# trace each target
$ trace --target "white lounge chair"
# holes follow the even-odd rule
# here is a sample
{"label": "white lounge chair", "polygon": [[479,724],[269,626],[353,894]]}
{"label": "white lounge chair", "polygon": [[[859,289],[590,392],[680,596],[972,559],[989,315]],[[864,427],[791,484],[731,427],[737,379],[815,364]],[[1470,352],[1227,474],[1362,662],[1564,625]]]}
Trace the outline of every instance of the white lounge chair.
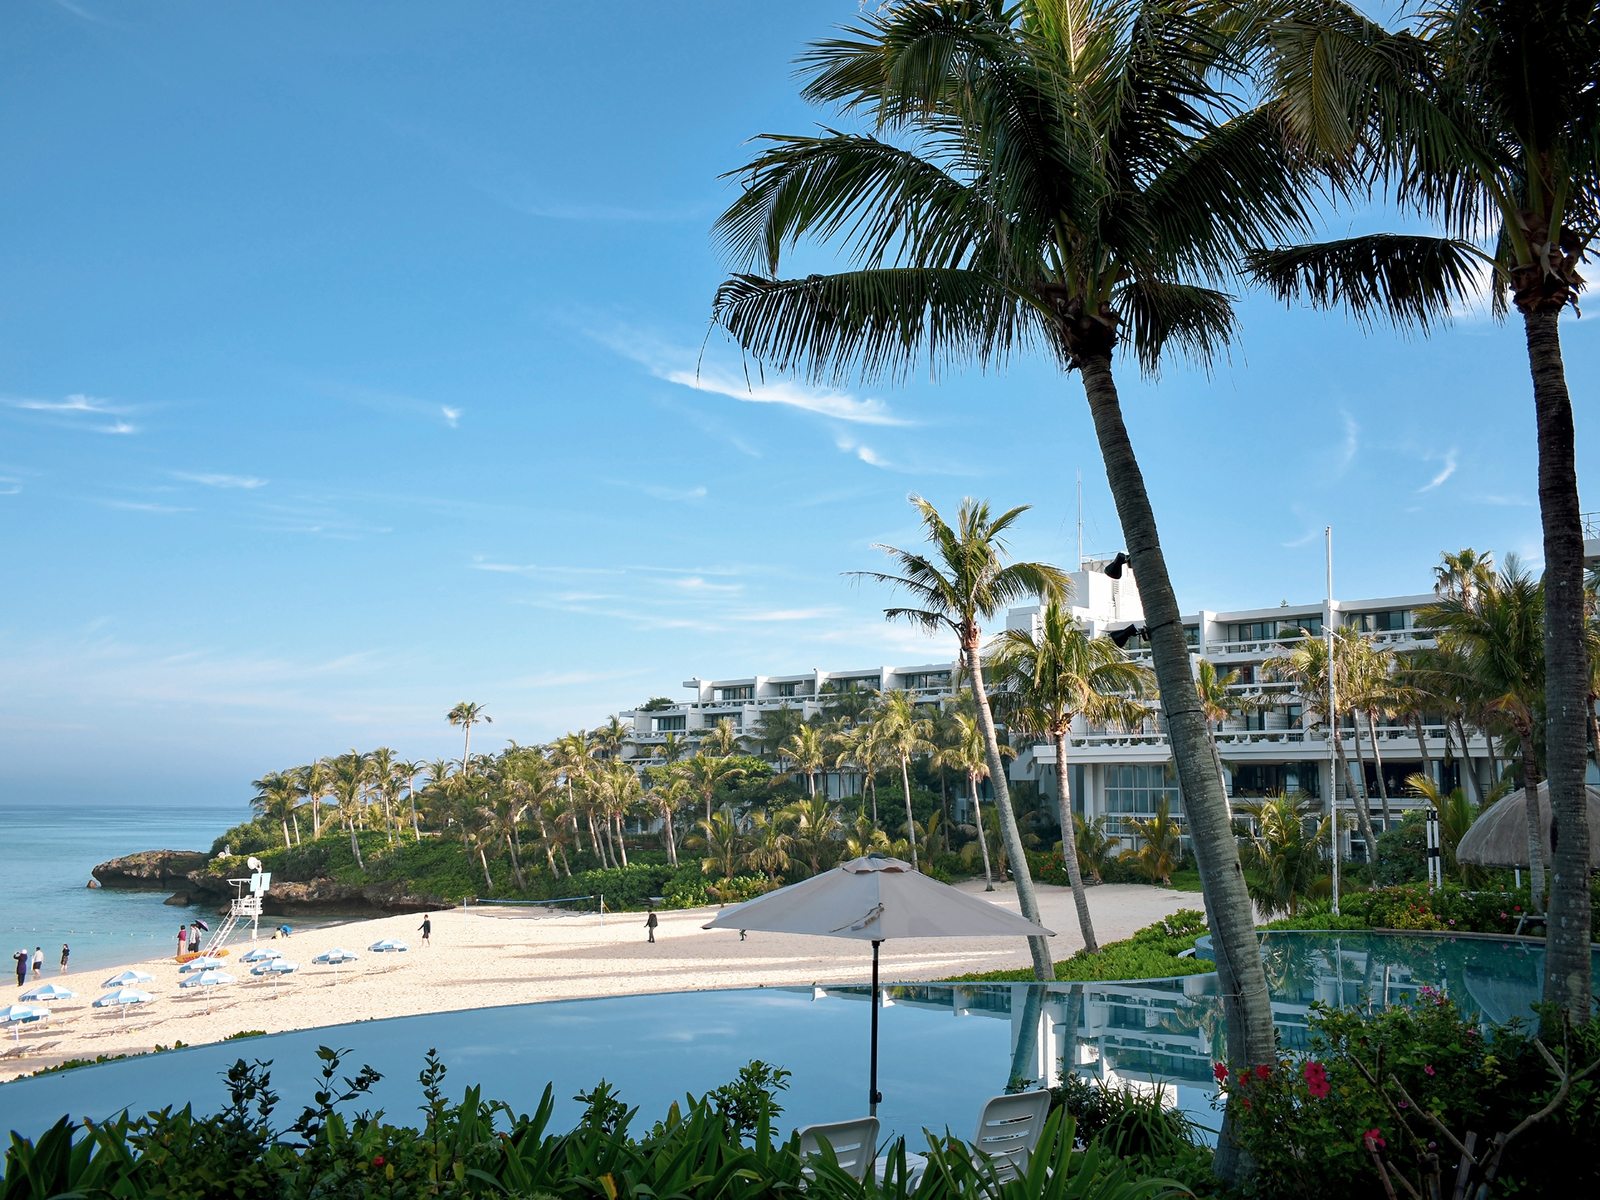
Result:
{"label": "white lounge chair", "polygon": [[[838,1166],[860,1181],[872,1167],[880,1125],[876,1116],[849,1121],[808,1126],[799,1130],[799,1153],[803,1160],[819,1153],[824,1142],[831,1148]],[[802,1168],[808,1179],[814,1176],[809,1168]]]}
{"label": "white lounge chair", "polygon": [[[1047,1090],[995,1096],[984,1104],[971,1145],[991,1159],[996,1181],[1002,1183],[1025,1174],[1049,1111],[1050,1096]],[[927,1157],[907,1151],[906,1158],[909,1188],[914,1189],[919,1185],[927,1164]],[[883,1180],[888,1161],[886,1156],[876,1160],[876,1178]]]}

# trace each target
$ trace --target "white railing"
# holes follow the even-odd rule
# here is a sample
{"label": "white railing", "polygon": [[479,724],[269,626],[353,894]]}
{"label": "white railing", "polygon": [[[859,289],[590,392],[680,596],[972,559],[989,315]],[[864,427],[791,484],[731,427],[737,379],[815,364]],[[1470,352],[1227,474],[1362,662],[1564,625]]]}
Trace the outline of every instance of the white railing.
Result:
{"label": "white railing", "polygon": [[[1326,753],[1327,732],[1321,727],[1308,730],[1297,728],[1254,730],[1221,730],[1214,734],[1218,746],[1246,746],[1268,744],[1299,745],[1315,745],[1319,756]],[[1166,732],[1102,730],[1069,733],[1068,740],[1073,748],[1132,748],[1169,745]],[[1416,744],[1415,729],[1399,726],[1378,726],[1379,742]],[[1431,752],[1442,757],[1445,734],[1445,726],[1432,725],[1423,727]],[[1354,732],[1347,726],[1341,729],[1346,755],[1355,764]],[[1485,739],[1474,733],[1470,738],[1476,757],[1486,753]],[[1360,731],[1360,741],[1364,751],[1372,742],[1365,726]]]}

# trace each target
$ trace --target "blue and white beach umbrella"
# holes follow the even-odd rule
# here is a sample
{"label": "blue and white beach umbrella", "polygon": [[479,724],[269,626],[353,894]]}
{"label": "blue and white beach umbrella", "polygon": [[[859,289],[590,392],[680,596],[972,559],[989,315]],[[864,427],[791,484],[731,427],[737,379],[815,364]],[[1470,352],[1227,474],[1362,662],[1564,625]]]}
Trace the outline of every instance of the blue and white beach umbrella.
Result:
{"label": "blue and white beach umbrella", "polygon": [[283,958],[281,951],[267,947],[261,947],[252,950],[242,955],[240,961],[254,963],[268,961]]}
{"label": "blue and white beach umbrella", "polygon": [[226,964],[220,959],[208,957],[200,957],[183,964],[179,968],[181,974],[196,974],[221,968]]}
{"label": "blue and white beach umbrella", "polygon": [[180,982],[180,988],[208,988],[237,982],[235,977],[223,971],[215,969],[207,969]]}
{"label": "blue and white beach umbrella", "polygon": [[299,969],[297,963],[284,959],[279,959],[261,963],[252,968],[251,973],[257,976],[276,976],[294,973]]}
{"label": "blue and white beach umbrella", "polygon": [[93,1008],[117,1008],[119,1012],[119,1019],[125,1019],[125,1011],[128,1006],[147,1003],[154,998],[150,993],[128,987],[120,987],[115,990],[106,992],[93,1002]]}
{"label": "blue and white beach umbrella", "polygon": [[369,946],[369,951],[378,953],[397,952],[409,952],[409,944],[395,939],[383,939]]}
{"label": "blue and white beach umbrella", "polygon": [[48,1019],[51,1015],[48,1009],[36,1006],[23,1004],[10,1006],[0,1012],[0,1020],[13,1026],[14,1042],[19,1040],[17,1029],[21,1024]]}
{"label": "blue and white beach umbrella", "polygon": [[153,975],[133,969],[127,969],[104,981],[101,986],[105,988],[125,988],[138,983],[150,982],[154,979]]}
{"label": "blue and white beach umbrella", "polygon": [[355,961],[360,957],[354,952],[340,948],[336,948],[315,957],[312,962],[334,966],[335,985],[338,981],[338,965],[345,963]]}
{"label": "blue and white beach umbrella", "polygon": [[54,1001],[71,999],[77,996],[75,992],[54,982],[41,985],[22,993],[20,1000],[27,1002],[41,1002],[48,1003]]}

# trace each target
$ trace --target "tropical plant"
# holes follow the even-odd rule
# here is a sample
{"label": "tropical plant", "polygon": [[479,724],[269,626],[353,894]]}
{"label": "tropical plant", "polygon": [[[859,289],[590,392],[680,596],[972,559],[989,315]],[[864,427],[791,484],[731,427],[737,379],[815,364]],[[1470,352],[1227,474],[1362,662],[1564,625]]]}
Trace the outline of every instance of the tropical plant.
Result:
{"label": "tropical plant", "polygon": [[695,799],[694,786],[684,777],[671,777],[646,794],[646,799],[652,803],[663,818],[663,839],[667,850],[669,863],[674,867],[678,866],[674,815]]}
{"label": "tropical plant", "polygon": [[1172,873],[1178,869],[1183,857],[1181,846],[1182,829],[1171,814],[1169,801],[1164,798],[1157,802],[1156,811],[1149,818],[1127,817],[1125,821],[1142,842],[1141,846],[1123,851],[1121,858],[1153,883],[1170,886]]}
{"label": "tropical plant", "polygon": [[710,822],[712,815],[712,803],[717,787],[735,782],[747,773],[745,769],[737,766],[726,756],[715,756],[702,749],[699,753],[675,765],[672,769],[675,776],[687,781],[704,803],[707,811],[705,821]]}
{"label": "tropical plant", "polygon": [[[1589,840],[1585,786],[1588,675],[1583,584],[1583,536],[1575,464],[1574,422],[1560,346],[1559,318],[1569,303],[1575,310],[1584,284],[1577,267],[1600,228],[1600,110],[1594,83],[1600,76],[1600,10],[1593,0],[1445,0],[1405,12],[1403,28],[1390,31],[1350,4],[1316,0],[1276,27],[1270,42],[1272,73],[1290,135],[1334,170],[1390,193],[1400,208],[1434,219],[1444,236],[1373,234],[1323,245],[1283,248],[1258,255],[1256,273],[1286,299],[1305,297],[1319,307],[1345,306],[1359,318],[1424,328],[1473,290],[1473,266],[1490,266],[1496,315],[1514,306],[1522,318],[1535,407],[1545,586],[1544,687],[1546,770],[1558,826],[1545,997],[1582,1022],[1590,1013]],[[1493,239],[1489,254],[1473,243]]]}
{"label": "tropical plant", "polygon": [[1098,950],[1076,852],[1067,759],[1067,734],[1078,715],[1091,722],[1137,724],[1151,713],[1139,699],[1154,692],[1154,677],[1148,668],[1133,663],[1110,638],[1091,638],[1058,598],[1050,599],[1035,632],[1009,629],[991,646],[989,669],[998,689],[994,705],[1010,726],[1022,732],[1049,737],[1056,756],[1057,816],[1064,840],[1063,853],[1085,947],[1092,953]]}
{"label": "tropical plant", "polygon": [[359,869],[366,871],[357,835],[357,829],[364,803],[364,789],[368,779],[366,757],[353,749],[328,761],[331,792],[338,806],[339,815],[349,832],[351,849]]}
{"label": "tropical plant", "polygon": [[289,817],[299,800],[300,793],[292,775],[281,772],[270,772],[262,778],[251,782],[256,791],[251,800],[252,811],[259,817],[266,817],[280,822],[286,850],[290,846]]}
{"label": "tropical plant", "polygon": [[1259,878],[1250,882],[1251,896],[1266,915],[1297,916],[1305,899],[1325,893],[1330,882],[1324,873],[1323,854],[1331,829],[1331,817],[1316,817],[1316,803],[1304,795],[1278,795],[1239,804],[1236,809],[1241,825],[1242,860]]}
{"label": "tropical plant", "polygon": [[[727,279],[716,297],[715,318],[759,361],[822,381],[902,375],[914,365],[998,364],[1023,348],[1044,347],[1063,368],[1080,372],[1145,612],[1166,720],[1229,995],[1239,997],[1233,1060],[1265,1063],[1276,1053],[1271,1008],[1211,740],[1194,692],[1183,621],[1113,379],[1113,351],[1125,339],[1150,372],[1172,351],[1207,364],[1234,333],[1230,298],[1214,286],[1243,251],[1308,229],[1305,184],[1282,142],[1279,114],[1268,107],[1241,113],[1221,75],[1231,68],[1227,23],[1198,19],[1193,4],[1164,0],[1074,0],[1016,5],[899,0],[875,9],[842,36],[815,45],[802,62],[805,97],[867,120],[871,134],[828,131],[813,137],[770,136],[741,175],[744,189],[716,227],[738,268],[761,269]],[[852,269],[795,279],[777,279],[782,253],[804,238],[845,242]],[[1008,839],[1016,822],[1001,808]]]}
{"label": "tropical plant", "polygon": [[701,740],[699,754],[715,757],[724,758],[739,754],[742,748],[738,726],[731,718],[722,718],[717,721],[712,729]]}
{"label": "tropical plant", "polygon": [[823,797],[812,796],[792,803],[784,810],[783,817],[793,826],[790,835],[793,854],[806,864],[814,876],[829,866],[836,851],[836,840],[840,830],[839,811]]}
{"label": "tropical plant", "polygon": [[778,876],[790,869],[791,861],[789,851],[794,841],[787,832],[783,818],[762,811],[751,815],[750,847],[745,860],[753,868],[766,874],[771,882],[776,883]]}
{"label": "tropical plant", "polygon": [[724,878],[732,878],[745,858],[748,839],[730,808],[725,808],[707,821],[698,822],[699,833],[686,840],[686,847],[704,854],[701,863],[702,872],[708,875],[717,874]]}
{"label": "tropical plant", "polygon": [[447,714],[447,719],[452,726],[462,727],[464,731],[464,746],[462,760],[462,774],[470,774],[470,733],[473,725],[479,723],[492,723],[492,719],[485,711],[480,703],[463,701],[454,706]]}
{"label": "tropical plant", "polygon": [[876,773],[887,763],[888,753],[882,723],[869,715],[848,728],[831,734],[830,741],[837,749],[837,757],[841,766],[851,765],[861,771],[865,790],[868,796],[874,824],[878,819],[876,784]]}
{"label": "tropical plant", "polygon": [[[982,731],[976,716],[957,711],[953,715],[952,736],[946,744],[936,747],[933,756],[934,764],[962,772],[966,778],[968,795],[973,808],[973,822],[978,850],[981,855],[987,891],[993,891],[993,876],[988,837],[984,824],[981,800],[981,782],[989,776],[988,758]],[[1014,756],[1015,751],[1008,745],[999,747],[1002,756]]]}
{"label": "tropical plant", "polygon": [[1072,816],[1076,853],[1080,870],[1088,873],[1097,884],[1103,882],[1107,867],[1120,856],[1122,848],[1121,839],[1107,831],[1104,823],[1090,820],[1080,813]]}
{"label": "tropical plant", "polygon": [[808,795],[816,795],[816,774],[826,766],[825,740],[816,727],[804,724],[783,744],[783,752],[794,764],[794,772],[806,774]]}
{"label": "tropical plant", "polygon": [[[937,748],[931,742],[932,720],[919,714],[912,692],[893,689],[882,697],[875,719],[882,745],[897,759],[901,770],[907,829],[914,824],[909,778],[909,762],[913,756],[935,752]],[[920,870],[915,842],[910,847],[912,870]]]}
{"label": "tropical plant", "polygon": [[1456,877],[1464,886],[1482,888],[1489,884],[1489,875],[1486,869],[1474,865],[1458,863],[1456,853],[1459,842],[1480,813],[1478,806],[1471,804],[1462,789],[1456,788],[1446,794],[1429,776],[1413,773],[1406,780],[1407,786],[1425,801],[1438,817],[1441,867],[1445,877]]}

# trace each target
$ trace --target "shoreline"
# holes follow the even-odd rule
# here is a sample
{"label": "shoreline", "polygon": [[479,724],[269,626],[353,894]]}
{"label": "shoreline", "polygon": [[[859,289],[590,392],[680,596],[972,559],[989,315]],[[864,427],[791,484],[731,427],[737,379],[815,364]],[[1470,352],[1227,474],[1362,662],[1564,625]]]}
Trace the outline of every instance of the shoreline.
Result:
{"label": "shoreline", "polygon": [[[287,940],[259,940],[300,965],[300,971],[277,982],[251,976],[238,958],[252,946],[248,937],[232,941],[226,969],[238,982],[211,989],[178,989],[181,976],[171,955],[130,964],[156,977],[141,987],[156,999],[123,1012],[93,1009],[103,969],[40,978],[74,988],[75,998],[55,1004],[51,1021],[20,1028],[18,1041],[0,1047],[0,1082],[70,1059],[150,1052],[156,1044],[207,1045],[246,1029],[275,1033],[386,1018],[598,996],[868,982],[869,958],[854,941],[816,936],[753,933],[743,942],[735,932],[700,929],[720,909],[658,910],[657,943],[648,944],[642,913],[586,914],[546,917],[494,914],[485,908],[455,908],[434,914],[432,946],[421,945],[418,914],[368,919],[298,931]],[[1030,961],[1025,941],[999,938],[923,939],[885,942],[881,956],[884,975],[903,983],[924,982],[972,971],[1026,967]],[[1101,942],[1115,941],[1194,902],[1191,894],[1141,885],[1103,885],[1089,890],[1092,917]],[[1039,885],[1043,922],[1056,931],[1051,953],[1060,960],[1081,947],[1070,889]],[[359,953],[358,961],[336,969],[310,960],[336,946]],[[389,937],[411,944],[406,953],[372,954],[366,946]],[[1001,884],[987,898],[1015,912],[1015,887]],[[962,888],[983,897],[981,880]]]}

